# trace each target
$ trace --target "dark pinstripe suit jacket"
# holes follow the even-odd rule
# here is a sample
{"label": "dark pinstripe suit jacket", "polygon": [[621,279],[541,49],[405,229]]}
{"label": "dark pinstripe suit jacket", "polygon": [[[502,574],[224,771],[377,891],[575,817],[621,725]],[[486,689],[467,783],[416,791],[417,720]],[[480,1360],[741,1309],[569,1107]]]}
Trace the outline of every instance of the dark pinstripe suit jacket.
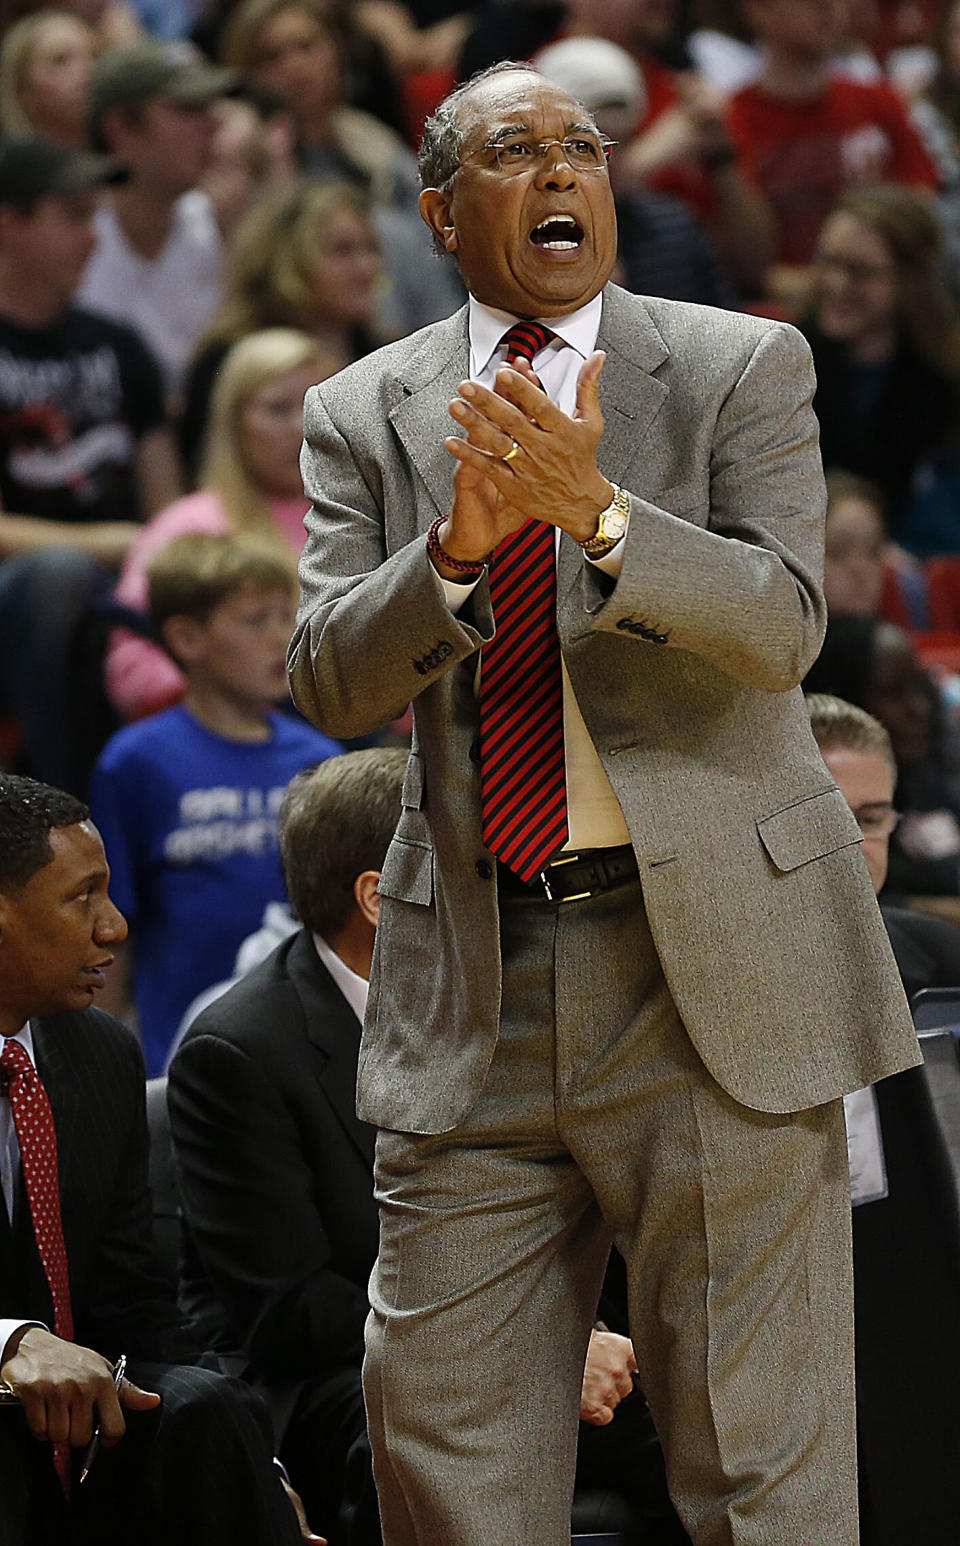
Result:
{"label": "dark pinstripe suit jacket", "polygon": [[[152,1252],[152,1211],[147,1176],[149,1140],[145,1114],[143,1064],[135,1039],[126,1027],[99,1010],[90,1010],[32,1022],[36,1062],[51,1102],[57,1134],[62,1218],[69,1265],[76,1341],[114,1359],[122,1350],[133,1358],[162,1362],[191,1362],[197,1350],[180,1330],[177,1309],[155,1270]],[[36,1248],[21,1174],[17,1181],[14,1224],[0,1207],[0,1316],[21,1317],[53,1323],[50,1295]]]}

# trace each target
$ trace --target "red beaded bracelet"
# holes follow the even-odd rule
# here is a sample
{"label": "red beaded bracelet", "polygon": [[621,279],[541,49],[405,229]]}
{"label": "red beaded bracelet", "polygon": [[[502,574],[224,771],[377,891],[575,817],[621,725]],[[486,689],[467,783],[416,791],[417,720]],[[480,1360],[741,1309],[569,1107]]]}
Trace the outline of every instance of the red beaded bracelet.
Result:
{"label": "red beaded bracelet", "polygon": [[458,560],[447,553],[440,544],[438,532],[447,518],[441,515],[430,526],[427,536],[427,546],[428,554],[439,563],[457,572],[476,577],[480,575],[492,556],[492,552],[479,560]]}

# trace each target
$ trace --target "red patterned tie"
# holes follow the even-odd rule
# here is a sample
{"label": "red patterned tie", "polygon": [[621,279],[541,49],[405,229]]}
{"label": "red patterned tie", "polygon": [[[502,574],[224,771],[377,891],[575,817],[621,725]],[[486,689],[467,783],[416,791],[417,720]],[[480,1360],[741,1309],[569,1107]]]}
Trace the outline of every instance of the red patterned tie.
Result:
{"label": "red patterned tie", "polygon": [[[523,880],[530,881],[564,843],[568,834],[564,747],[561,655],[556,626],[555,527],[533,519],[498,545],[490,567],[490,591],[496,626],[495,637],[483,648],[480,695],[481,795],[483,839],[491,852]],[[508,364],[522,358],[529,363],[555,335],[540,323],[518,323],[505,336]]]}
{"label": "red patterned tie", "polygon": [[[7,1039],[0,1057],[0,1093],[7,1093],[10,1099],[35,1238],[53,1302],[55,1335],[72,1342],[74,1334],[67,1259],[60,1212],[57,1140],[52,1112],[46,1091],[25,1049],[19,1042]],[[65,1493],[69,1495],[70,1445],[54,1444],[54,1459]]]}

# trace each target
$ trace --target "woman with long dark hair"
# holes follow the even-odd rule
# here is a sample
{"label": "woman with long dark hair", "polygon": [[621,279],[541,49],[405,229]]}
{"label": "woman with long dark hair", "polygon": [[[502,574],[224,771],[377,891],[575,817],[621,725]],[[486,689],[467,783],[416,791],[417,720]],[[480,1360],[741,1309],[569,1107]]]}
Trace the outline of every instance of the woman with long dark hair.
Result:
{"label": "woman with long dark hair", "polygon": [[960,418],[960,315],[941,277],[941,231],[929,200],[899,185],[873,185],[850,190],[839,201],[822,228],[814,260],[811,305],[802,327],[813,349],[818,381],[816,400],[824,464],[858,474],[878,484],[889,503],[894,536],[905,537],[901,524],[913,480],[920,462],[953,446]]}

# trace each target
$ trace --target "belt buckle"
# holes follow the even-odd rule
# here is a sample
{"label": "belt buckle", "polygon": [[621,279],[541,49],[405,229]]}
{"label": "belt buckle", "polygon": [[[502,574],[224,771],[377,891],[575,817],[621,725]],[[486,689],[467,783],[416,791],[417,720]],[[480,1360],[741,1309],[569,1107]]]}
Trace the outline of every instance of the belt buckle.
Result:
{"label": "belt buckle", "polygon": [[539,872],[538,877],[544,888],[547,900],[558,905],[578,900],[588,899],[595,893],[588,891],[563,897],[555,897],[551,888],[549,876],[551,870],[555,870],[569,864],[579,862],[581,857],[577,852],[568,856],[560,858],[552,862]]}

